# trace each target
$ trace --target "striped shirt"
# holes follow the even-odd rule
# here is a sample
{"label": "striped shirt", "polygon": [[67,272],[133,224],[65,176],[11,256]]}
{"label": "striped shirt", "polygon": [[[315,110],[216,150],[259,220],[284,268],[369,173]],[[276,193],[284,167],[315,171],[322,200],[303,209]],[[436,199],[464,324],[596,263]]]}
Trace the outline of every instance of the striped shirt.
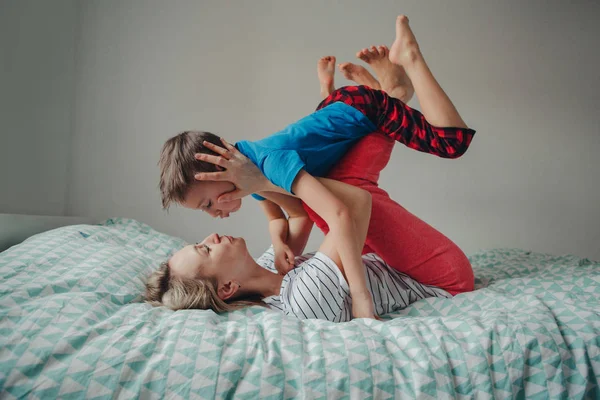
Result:
{"label": "striped shirt", "polygon": [[[295,258],[295,268],[285,275],[282,282],[279,295],[266,297],[262,300],[271,308],[302,319],[323,319],[335,322],[344,322],[352,319],[352,302],[348,284],[336,263],[323,253],[315,252]],[[374,253],[361,256],[365,267],[368,287],[372,295],[376,314],[381,315],[401,309],[418,300],[429,297],[452,297],[448,292],[436,287],[420,284],[406,275],[393,269]],[[265,269],[277,273],[274,263],[274,251],[272,245],[256,262]]]}

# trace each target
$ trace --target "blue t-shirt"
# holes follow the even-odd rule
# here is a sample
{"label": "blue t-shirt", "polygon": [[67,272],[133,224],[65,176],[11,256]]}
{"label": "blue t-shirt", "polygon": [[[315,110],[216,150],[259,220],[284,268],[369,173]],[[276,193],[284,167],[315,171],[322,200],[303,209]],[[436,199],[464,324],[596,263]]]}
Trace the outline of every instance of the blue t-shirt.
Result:
{"label": "blue t-shirt", "polygon": [[[237,149],[250,159],[272,183],[292,193],[292,185],[298,173],[303,169],[314,176],[321,177],[326,175],[329,171],[359,139],[376,130],[376,126],[360,111],[342,102],[336,102],[313,113],[288,126],[282,130],[266,138],[256,141],[241,141],[236,144]],[[261,196],[253,194],[256,199],[263,200]]]}

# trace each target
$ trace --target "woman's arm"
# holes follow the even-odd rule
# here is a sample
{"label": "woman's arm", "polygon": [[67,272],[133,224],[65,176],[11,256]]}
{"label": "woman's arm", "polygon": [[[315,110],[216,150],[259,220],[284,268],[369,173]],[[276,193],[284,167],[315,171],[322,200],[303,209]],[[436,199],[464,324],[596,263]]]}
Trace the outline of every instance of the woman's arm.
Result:
{"label": "woman's arm", "polygon": [[[329,226],[332,239],[337,250],[346,275],[353,301],[353,317],[358,318],[375,318],[372,296],[366,284],[365,268],[362,262],[361,251],[364,245],[364,237],[361,243],[355,233],[356,227],[349,207],[313,176],[302,170],[295,179],[291,189],[311,208],[326,221]],[[370,206],[367,212],[370,218]]]}

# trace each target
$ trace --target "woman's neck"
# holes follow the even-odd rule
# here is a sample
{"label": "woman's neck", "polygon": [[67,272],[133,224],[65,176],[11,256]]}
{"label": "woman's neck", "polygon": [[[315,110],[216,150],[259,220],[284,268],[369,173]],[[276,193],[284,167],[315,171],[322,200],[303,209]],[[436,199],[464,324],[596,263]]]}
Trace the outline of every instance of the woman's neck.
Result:
{"label": "woman's neck", "polygon": [[279,295],[283,276],[269,271],[254,262],[254,266],[250,268],[249,276],[241,284],[242,286],[240,290],[248,294],[258,294],[263,298],[275,295]]}

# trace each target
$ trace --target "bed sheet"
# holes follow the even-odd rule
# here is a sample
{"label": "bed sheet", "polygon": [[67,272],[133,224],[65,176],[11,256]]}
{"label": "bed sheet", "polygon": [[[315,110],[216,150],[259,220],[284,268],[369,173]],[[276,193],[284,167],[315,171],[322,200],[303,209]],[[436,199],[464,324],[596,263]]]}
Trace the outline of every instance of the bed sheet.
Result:
{"label": "bed sheet", "polygon": [[39,234],[0,254],[0,398],[135,398],[302,398],[472,398],[600,398],[600,264],[571,255],[553,256],[515,249],[496,249],[471,255],[479,290],[449,299],[425,299],[380,321],[358,320],[339,324],[315,320],[298,320],[258,306],[222,315],[209,311],[187,310],[175,312],[143,303],[144,279],[174,250],[184,245],[183,240],[157,232],[148,226],[132,219],[110,219],[99,225],[75,225]]}

